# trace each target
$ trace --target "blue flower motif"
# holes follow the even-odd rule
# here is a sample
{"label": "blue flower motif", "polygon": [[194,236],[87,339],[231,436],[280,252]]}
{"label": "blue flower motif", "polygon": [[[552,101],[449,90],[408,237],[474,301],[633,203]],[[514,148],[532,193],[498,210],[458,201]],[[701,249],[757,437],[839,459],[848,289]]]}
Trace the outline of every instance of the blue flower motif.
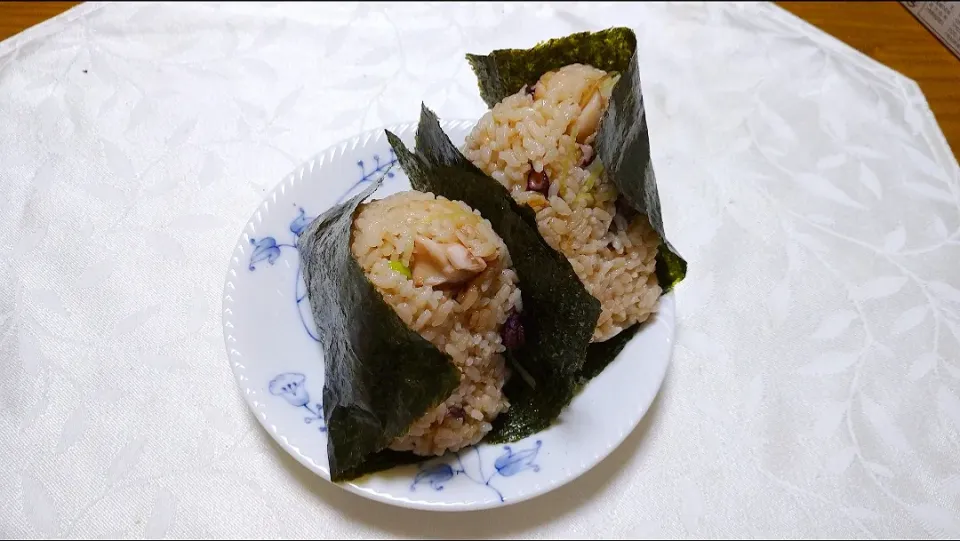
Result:
{"label": "blue flower motif", "polygon": [[542,440],[537,440],[533,448],[517,452],[514,452],[510,445],[504,447],[505,453],[497,458],[494,465],[497,471],[501,476],[508,477],[515,475],[527,469],[530,469],[535,472],[539,472],[539,466],[533,463],[542,445]]}
{"label": "blue flower motif", "polygon": [[427,483],[436,490],[442,490],[446,483],[458,477],[463,477],[477,485],[490,489],[503,503],[505,499],[497,487],[492,484],[496,477],[510,477],[525,471],[539,472],[540,467],[533,463],[542,446],[542,440],[537,440],[533,448],[516,451],[510,446],[503,446],[504,453],[495,460],[494,466],[495,470],[488,475],[484,473],[483,463],[479,449],[475,446],[470,448],[471,452],[465,449],[454,454],[456,467],[444,462],[436,463],[420,463],[419,470],[411,485],[410,490],[415,491],[418,484]]}
{"label": "blue flower motif", "polygon": [[305,408],[311,415],[303,418],[305,424],[317,423],[319,432],[326,432],[322,405],[318,403],[311,405],[309,395],[305,387],[305,375],[291,372],[278,375],[270,382],[268,387],[271,394],[282,397],[291,405],[298,408]]}
{"label": "blue flower motif", "polygon": [[292,233],[297,236],[301,236],[302,231],[316,218],[312,217],[307,217],[303,208],[299,208],[297,217],[291,222],[289,228]]}
{"label": "blue flower motif", "polygon": [[282,397],[293,406],[298,407],[306,406],[309,402],[310,398],[304,386],[305,380],[305,375],[298,373],[285,373],[278,376],[271,381],[269,385],[269,390],[271,394]]}
{"label": "blue flower motif", "polygon": [[411,491],[415,490],[415,486],[419,483],[426,481],[433,488],[438,491],[443,490],[443,484],[453,478],[455,474],[454,470],[450,465],[443,463],[437,463],[423,469],[417,474],[411,487]]}
{"label": "blue flower motif", "polygon": [[[250,271],[254,271],[257,263],[265,260],[272,266],[280,256],[284,247],[298,252],[297,239],[315,218],[307,215],[304,208],[298,206],[298,212],[289,225],[289,231],[294,235],[291,244],[280,243],[273,237],[265,237],[259,240],[249,239],[254,246],[248,266]],[[382,161],[379,154],[373,154],[373,160],[377,166],[368,172],[362,159],[358,161],[357,165],[360,169],[360,178],[345,192],[338,198],[337,203],[341,202],[358,187],[369,182],[378,175],[385,172],[387,178],[393,178],[394,174],[391,168],[398,162],[392,147],[389,151],[390,158],[387,162]],[[296,259],[297,273],[294,283],[294,298],[299,316],[303,327],[308,336],[313,340],[319,342],[319,337],[309,322],[310,316],[310,307],[307,298],[306,288],[301,278],[302,272],[298,258]]]}
{"label": "blue flower motif", "polygon": [[273,237],[265,237],[257,241],[251,238],[250,243],[254,245],[254,250],[249,263],[249,270],[255,270],[255,264],[261,261],[265,260],[272,266],[281,253],[280,248]]}
{"label": "blue flower motif", "polygon": [[[324,414],[321,402],[310,404],[310,397],[305,387],[306,378],[303,374],[290,372],[278,375],[269,384],[269,390],[272,395],[281,397],[294,407],[306,409],[311,414],[303,419],[306,424],[315,424],[320,432],[326,432]],[[248,265],[249,271],[254,271],[258,262],[266,261],[273,266],[285,247],[298,252],[297,240],[307,227],[316,218],[308,216],[302,207],[298,207],[298,212],[289,225],[289,230],[293,235],[291,244],[279,243],[273,236],[263,237],[259,241],[251,238],[250,242],[254,247]],[[301,278],[302,272],[297,258],[297,273],[294,282],[294,301],[303,327],[308,336],[319,343],[319,337],[308,322],[310,318],[310,311],[305,284]],[[373,157],[376,167],[367,172],[362,159],[356,163],[360,170],[360,179],[339,197],[338,204],[357,187],[372,180],[376,175],[386,172],[386,177],[393,178],[394,174],[390,168],[397,163],[395,152],[390,148],[390,158],[385,164],[377,153]],[[443,480],[443,472],[436,472],[430,479],[431,485],[440,490],[443,482],[452,478],[455,472],[448,465],[449,475]]]}

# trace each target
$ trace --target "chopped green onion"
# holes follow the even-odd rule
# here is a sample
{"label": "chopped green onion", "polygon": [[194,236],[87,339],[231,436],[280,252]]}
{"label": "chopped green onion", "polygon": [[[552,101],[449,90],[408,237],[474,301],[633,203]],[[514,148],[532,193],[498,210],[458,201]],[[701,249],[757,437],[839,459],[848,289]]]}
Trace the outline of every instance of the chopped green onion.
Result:
{"label": "chopped green onion", "polygon": [[403,275],[408,279],[412,277],[412,274],[410,269],[400,261],[396,260],[392,260],[389,264],[389,267],[393,270]]}

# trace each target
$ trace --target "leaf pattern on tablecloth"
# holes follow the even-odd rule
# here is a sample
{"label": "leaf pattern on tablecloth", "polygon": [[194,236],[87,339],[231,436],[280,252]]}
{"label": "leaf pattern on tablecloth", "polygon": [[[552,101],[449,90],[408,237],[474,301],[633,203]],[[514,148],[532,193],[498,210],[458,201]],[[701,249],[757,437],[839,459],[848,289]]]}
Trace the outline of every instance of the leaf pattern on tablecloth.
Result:
{"label": "leaf pattern on tablecloth", "polygon": [[105,473],[106,478],[108,483],[113,484],[120,480],[130,470],[135,467],[141,457],[145,441],[144,436],[139,436],[131,439],[114,455]]}
{"label": "leaf pattern on tablecloth", "polygon": [[[677,289],[678,333],[671,372],[646,426],[616,453],[616,473],[587,473],[575,506],[558,490],[494,521],[470,516],[430,522],[434,535],[622,537],[648,531],[659,537],[888,537],[960,535],[960,273],[960,171],[916,85],[770,5],[749,3],[608,4],[232,4],[90,3],[0,45],[0,274],[0,450],[0,484],[11,492],[0,516],[0,531],[13,537],[303,536],[424,536],[420,515],[365,512],[356,498],[334,497],[278,451],[249,414],[229,375],[218,325],[226,249],[268,190],[298,163],[337,141],[390,122],[416,119],[422,100],[443,118],[477,118],[485,111],[463,54],[517,46],[582,29],[629,25],[636,30],[653,156],[670,239],[692,264],[687,280]],[[344,508],[374,525],[338,519]]]}
{"label": "leaf pattern on tablecloth", "polygon": [[898,334],[909,331],[922,323],[926,318],[929,312],[929,307],[926,305],[919,305],[904,311],[893,321],[892,330],[894,334]]}
{"label": "leaf pattern on tablecloth", "polygon": [[821,340],[829,340],[842,335],[858,317],[857,313],[849,309],[845,309],[836,312],[825,317],[811,337]]}
{"label": "leaf pattern on tablecloth", "polygon": [[165,537],[170,529],[175,524],[176,510],[176,501],[173,495],[168,489],[164,488],[159,491],[157,495],[149,518],[145,526],[144,537],[150,539],[161,539]]}
{"label": "leaf pattern on tablecloth", "polygon": [[62,453],[72,446],[82,434],[86,426],[89,414],[85,405],[80,404],[70,415],[63,424],[63,426],[56,449],[58,453]]}
{"label": "leaf pattern on tablecloth", "polygon": [[43,481],[35,476],[25,474],[21,481],[22,495],[22,512],[30,525],[37,533],[48,536],[53,536],[59,529],[60,517],[55,503]]}

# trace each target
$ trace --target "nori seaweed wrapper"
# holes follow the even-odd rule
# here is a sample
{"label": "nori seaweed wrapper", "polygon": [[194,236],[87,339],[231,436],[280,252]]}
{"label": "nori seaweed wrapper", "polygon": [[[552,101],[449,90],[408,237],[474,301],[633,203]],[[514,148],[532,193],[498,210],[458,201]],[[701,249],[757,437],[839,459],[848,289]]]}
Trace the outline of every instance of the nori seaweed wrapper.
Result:
{"label": "nori seaweed wrapper", "polygon": [[487,55],[467,54],[467,59],[477,76],[481,97],[490,108],[505,98],[520,91],[525,85],[534,85],[543,74],[574,63],[587,64],[602,70],[619,72],[621,77],[615,86],[607,108],[601,120],[594,145],[599,159],[625,201],[635,210],[647,216],[650,224],[662,240],[657,256],[656,271],[659,284],[666,293],[685,277],[688,264],[667,241],[663,226],[658,191],[651,159],[649,138],[641,86],[635,35],[631,28],[615,27],[596,32],[582,32],[547,41],[528,49],[512,49],[496,50]]}
{"label": "nori seaweed wrapper", "polygon": [[424,459],[408,453],[398,453],[385,449],[391,441],[407,432],[412,423],[444,400],[459,386],[459,372],[447,356],[405,324],[368,279],[351,252],[351,233],[354,216],[360,204],[382,184],[382,177],[356,197],[327,211],[308,226],[298,241],[302,268],[312,310],[324,353],[325,375],[323,402],[328,438],[327,452],[332,480],[336,482],[354,478],[369,472]]}
{"label": "nori seaweed wrapper", "polygon": [[504,389],[512,407],[495,418],[493,431],[483,440],[490,442],[513,441],[546,428],[554,421],[576,391],[590,341],[601,310],[599,301],[589,294],[564,256],[550,247],[538,232],[534,212],[528,207],[518,205],[505,188],[474,165],[456,148],[442,129],[435,115],[423,106],[416,136],[415,153],[411,152],[394,134],[387,132],[387,136],[414,189],[461,201],[480,212],[508,247],[518,276],[524,308],[520,315],[526,339],[523,346],[507,354],[534,379],[535,388],[515,373]]}

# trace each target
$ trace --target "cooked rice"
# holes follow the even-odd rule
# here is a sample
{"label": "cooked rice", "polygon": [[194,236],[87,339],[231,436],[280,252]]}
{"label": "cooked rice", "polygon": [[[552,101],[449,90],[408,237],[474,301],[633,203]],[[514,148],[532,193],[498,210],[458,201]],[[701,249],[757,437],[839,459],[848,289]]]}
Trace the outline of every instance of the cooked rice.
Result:
{"label": "cooked rice", "polygon": [[[518,203],[530,205],[536,212],[538,229],[549,245],[564,254],[589,292],[601,302],[602,310],[592,341],[606,341],[633,324],[645,321],[655,311],[661,291],[654,272],[659,237],[642,214],[629,219],[616,211],[617,189],[604,173],[591,175],[587,166],[580,166],[584,150],[577,143],[573,127],[591,96],[605,81],[607,73],[586,65],[574,64],[543,75],[531,95],[524,89],[500,102],[484,115],[466,139],[464,154],[476,165],[507,188]],[[530,171],[546,172],[551,185],[546,196],[526,189]],[[593,140],[592,136],[583,142],[589,146]]]}
{"label": "cooked rice", "polygon": [[[407,191],[362,205],[354,221],[352,236],[352,252],[372,283],[407,325],[448,355],[460,372],[460,385],[444,402],[415,422],[408,433],[391,444],[391,449],[424,455],[439,455],[477,443],[490,430],[493,419],[510,405],[501,391],[507,374],[503,354],[504,348],[499,331],[512,309],[521,310],[520,292],[507,248],[486,220],[462,202],[449,200],[426,193]],[[439,242],[460,242],[474,254],[488,260],[486,269],[460,289],[452,290],[415,285],[413,280],[391,266],[391,261],[399,261],[409,269],[417,235]]]}

